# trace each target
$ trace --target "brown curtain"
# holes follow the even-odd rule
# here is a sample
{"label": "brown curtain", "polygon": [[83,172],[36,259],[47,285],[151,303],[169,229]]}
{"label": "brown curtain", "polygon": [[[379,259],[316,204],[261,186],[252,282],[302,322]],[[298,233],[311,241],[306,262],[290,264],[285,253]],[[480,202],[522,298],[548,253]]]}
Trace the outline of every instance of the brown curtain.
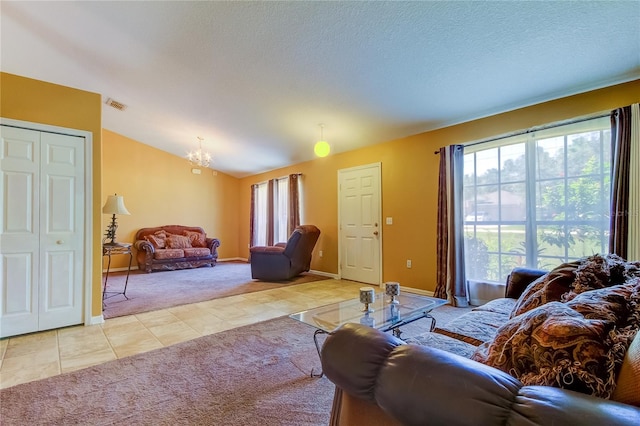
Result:
{"label": "brown curtain", "polygon": [[289,185],[288,202],[289,202],[288,211],[288,235],[291,235],[296,227],[300,225],[300,203],[299,184],[300,174],[291,174],[288,181]]}
{"label": "brown curtain", "polygon": [[631,105],[612,111],[611,120],[612,154],[611,185],[611,209],[609,247],[609,251],[627,260],[629,213],[629,182],[631,139]]}
{"label": "brown curtain", "polygon": [[468,307],[468,296],[464,260],[463,194],[463,171],[464,153],[462,145],[451,145],[440,149],[438,206],[437,241],[437,284],[434,293],[435,297],[446,299],[454,306],[461,307]]}

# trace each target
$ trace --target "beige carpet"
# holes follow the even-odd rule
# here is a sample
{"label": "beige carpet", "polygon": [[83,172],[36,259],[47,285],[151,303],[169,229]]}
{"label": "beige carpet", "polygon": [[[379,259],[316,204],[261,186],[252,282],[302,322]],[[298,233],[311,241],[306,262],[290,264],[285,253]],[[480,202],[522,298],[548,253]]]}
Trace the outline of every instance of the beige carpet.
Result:
{"label": "beige carpet", "polygon": [[[116,295],[105,300],[104,317],[111,318],[145,312],[241,294],[295,285],[308,282],[328,279],[327,277],[306,273],[287,281],[273,282],[265,282],[251,279],[250,264],[243,262],[220,262],[214,267],[204,267],[192,269],[146,273],[136,270],[131,272],[126,293],[128,300],[122,295]],[[126,273],[122,272],[108,274],[107,291],[122,292],[124,288]]]}
{"label": "beige carpet", "polygon": [[[314,328],[285,317],[276,319],[204,337],[184,343],[46,379],[0,390],[0,417],[2,424],[13,425],[207,425],[244,426],[295,425],[328,425],[334,387],[328,379],[308,377],[312,368],[319,368],[320,364],[313,342]],[[434,311],[434,315],[443,323],[465,311],[445,306]],[[429,321],[420,320],[414,323],[417,328],[421,322],[428,327]]]}

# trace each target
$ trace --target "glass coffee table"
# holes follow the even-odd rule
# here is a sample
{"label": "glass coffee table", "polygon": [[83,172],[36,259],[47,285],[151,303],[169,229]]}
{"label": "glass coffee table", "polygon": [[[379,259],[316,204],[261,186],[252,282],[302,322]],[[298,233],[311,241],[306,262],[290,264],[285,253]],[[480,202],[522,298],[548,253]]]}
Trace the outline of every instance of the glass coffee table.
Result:
{"label": "glass coffee table", "polygon": [[[370,312],[364,312],[364,306],[358,298],[331,304],[296,313],[290,315],[290,318],[297,320],[316,328],[313,337],[318,354],[320,357],[320,345],[318,341],[318,335],[331,333],[341,326],[347,323],[360,323],[385,332],[392,331],[394,336],[400,337],[401,333],[400,327],[420,319],[426,318],[431,320],[430,330],[435,329],[436,319],[429,314],[433,309],[446,304],[447,300],[409,293],[403,293],[395,297],[396,303],[390,303],[390,297],[383,292],[378,292],[375,297],[375,302],[369,305]],[[312,369],[311,376],[320,378],[324,373],[315,374]]]}

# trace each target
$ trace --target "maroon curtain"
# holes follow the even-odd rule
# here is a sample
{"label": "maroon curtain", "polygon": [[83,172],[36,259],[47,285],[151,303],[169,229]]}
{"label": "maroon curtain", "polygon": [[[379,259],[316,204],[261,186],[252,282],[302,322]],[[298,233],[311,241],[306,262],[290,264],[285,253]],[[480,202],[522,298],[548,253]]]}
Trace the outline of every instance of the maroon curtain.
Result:
{"label": "maroon curtain", "polygon": [[609,252],[627,259],[629,216],[629,181],[631,149],[631,105],[612,111],[611,120],[612,154],[611,183],[611,208],[609,246]]}
{"label": "maroon curtain", "polygon": [[435,297],[447,299],[453,306],[464,307],[468,306],[468,296],[464,260],[463,194],[463,175],[464,153],[462,145],[451,145],[440,149],[438,204],[437,245],[437,284],[434,293]]}
{"label": "maroon curtain", "polygon": [[300,174],[290,174],[289,177],[288,210],[288,235],[292,234],[296,227],[300,225],[300,209],[299,205],[300,201],[299,188],[299,184]]}

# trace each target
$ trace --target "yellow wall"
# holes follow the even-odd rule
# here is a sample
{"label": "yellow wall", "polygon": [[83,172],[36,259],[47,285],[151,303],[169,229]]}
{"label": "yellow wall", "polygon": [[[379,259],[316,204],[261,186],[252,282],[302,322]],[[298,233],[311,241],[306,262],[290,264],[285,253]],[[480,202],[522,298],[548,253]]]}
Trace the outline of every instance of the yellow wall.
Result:
{"label": "yellow wall", "polygon": [[[186,159],[165,152],[105,129],[103,133],[103,205],[108,195],[116,193],[123,196],[125,204],[131,215],[117,215],[118,226],[116,240],[122,242],[133,242],[137,231],[141,228],[174,224],[203,227],[208,236],[220,239],[219,258],[238,257],[238,233],[239,225],[237,211],[239,200],[239,179],[219,172],[215,175],[212,169],[202,169],[202,175],[191,174],[191,167]],[[125,267],[129,259],[125,256],[114,256],[111,263],[112,268]],[[111,219],[111,215],[102,215],[102,228],[103,234]]]}
{"label": "yellow wall", "polygon": [[[0,116],[15,119],[90,131],[93,135],[93,267],[92,281],[93,289],[92,316],[101,314],[101,242],[109,218],[100,212],[108,194],[122,194],[132,216],[118,216],[118,241],[132,241],[136,230],[142,227],[176,224],[203,226],[208,235],[221,239],[220,258],[248,257],[250,185],[258,182],[296,172],[302,172],[305,197],[303,202],[304,222],[316,224],[322,232],[314,253],[312,269],[332,273],[338,273],[337,173],[340,169],[378,162],[382,164],[382,217],[394,217],[393,225],[383,225],[383,280],[395,280],[408,287],[431,290],[435,288],[438,157],[432,152],[442,146],[470,141],[631,104],[640,100],[640,80],[537,105],[490,117],[303,163],[239,180],[219,172],[217,176],[205,169],[202,175],[193,175],[185,160],[101,128],[101,96],[96,94],[0,72]],[[406,269],[405,259],[413,259],[413,269]],[[114,267],[123,266],[124,259],[114,259]],[[324,257],[317,257],[318,250],[323,250]]]}
{"label": "yellow wall", "polygon": [[[311,269],[334,273],[338,273],[338,248],[337,173],[340,169],[377,162],[382,163],[383,281],[398,281],[404,286],[431,291],[435,289],[436,271],[436,230],[437,214],[438,158],[433,152],[442,146],[467,142],[607,110],[640,101],[640,79],[632,82],[544,103],[473,121],[308,162],[242,179],[240,183],[240,224],[248,224],[250,213],[250,185],[294,172],[302,172],[306,198],[303,204],[305,211],[303,222],[317,225],[322,232],[314,253]],[[247,225],[240,227],[239,242],[242,257],[248,257],[249,230]],[[384,217],[393,217],[393,225],[384,225]],[[412,269],[406,269],[406,259],[412,259]],[[318,257],[318,250],[323,250],[323,258]]]}
{"label": "yellow wall", "polygon": [[85,194],[93,199],[93,269],[91,278],[93,295],[92,310],[92,316],[98,316],[102,313],[101,300],[101,217],[100,213],[101,187],[101,95],[6,73],[0,73],[0,116],[7,118],[93,132],[93,158],[91,166],[93,170],[93,189],[92,194]]}

